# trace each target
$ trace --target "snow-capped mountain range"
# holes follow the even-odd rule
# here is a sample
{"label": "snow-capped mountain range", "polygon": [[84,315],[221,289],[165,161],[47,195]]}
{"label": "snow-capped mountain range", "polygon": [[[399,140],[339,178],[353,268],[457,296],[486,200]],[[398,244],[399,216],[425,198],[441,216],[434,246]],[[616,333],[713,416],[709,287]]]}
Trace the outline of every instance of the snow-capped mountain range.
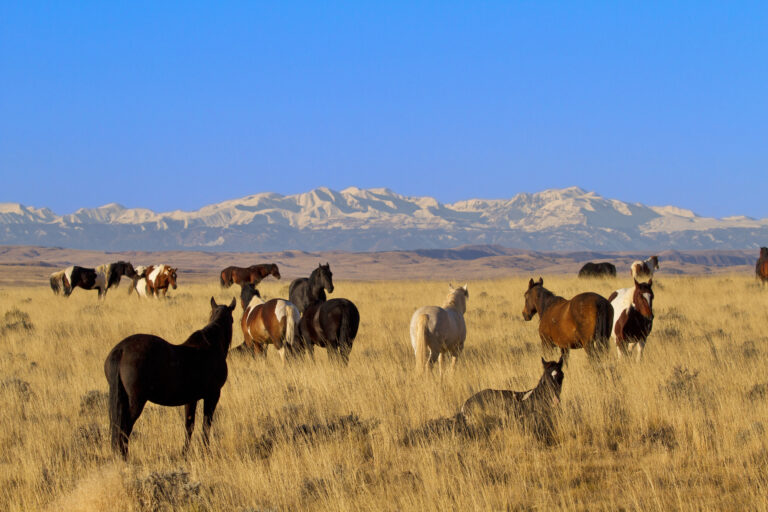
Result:
{"label": "snow-capped mountain range", "polygon": [[91,209],[81,209],[71,214],[59,215],[47,208],[28,207],[17,203],[0,203],[0,244],[58,246],[76,249],[123,250],[159,250],[272,251],[295,249],[310,251],[332,250],[367,251],[449,248],[467,244],[493,244],[524,249],[556,251],[592,250],[611,251],[643,250],[742,249],[768,245],[768,219],[758,220],[742,216],[718,219],[699,216],[691,211],[671,206],[657,207],[605,198],[577,187],[518,194],[509,199],[472,199],[444,205],[432,197],[407,197],[384,188],[362,189],[351,187],[338,192],[322,187],[305,193],[286,196],[274,193],[262,193],[206,206],[196,211],[174,211],[158,213],[143,208],[127,208],[114,203]]}

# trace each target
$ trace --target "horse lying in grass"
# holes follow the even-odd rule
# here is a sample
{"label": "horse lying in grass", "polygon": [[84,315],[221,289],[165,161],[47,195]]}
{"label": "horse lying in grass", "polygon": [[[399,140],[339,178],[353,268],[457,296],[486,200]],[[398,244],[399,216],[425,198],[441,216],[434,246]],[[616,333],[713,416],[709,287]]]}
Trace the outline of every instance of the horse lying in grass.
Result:
{"label": "horse lying in grass", "polygon": [[124,339],[111,350],[105,361],[104,370],[109,386],[109,412],[112,447],[126,459],[128,454],[128,441],[135,423],[139,417],[147,401],[166,406],[185,406],[186,439],[183,452],[188,450],[194,426],[197,400],[204,400],[203,441],[208,446],[209,432],[222,387],[226,381],[228,373],[226,359],[231,341],[233,320],[232,313],[237,303],[234,298],[229,306],[217,305],[212,296],[209,323],[201,329],[192,333],[182,345],[174,345],[157,336],[146,334],[135,334]]}

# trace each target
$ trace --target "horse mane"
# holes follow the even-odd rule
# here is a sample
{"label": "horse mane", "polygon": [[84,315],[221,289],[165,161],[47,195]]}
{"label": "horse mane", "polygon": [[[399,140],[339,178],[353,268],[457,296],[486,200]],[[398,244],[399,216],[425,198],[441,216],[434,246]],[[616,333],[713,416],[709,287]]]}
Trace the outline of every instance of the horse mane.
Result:
{"label": "horse mane", "polygon": [[[466,311],[466,290],[460,287],[461,288],[452,289],[447,296],[444,302],[442,307],[445,308],[462,309],[462,313]],[[463,306],[463,308],[459,308],[459,306]],[[459,301],[459,297],[462,299]]]}

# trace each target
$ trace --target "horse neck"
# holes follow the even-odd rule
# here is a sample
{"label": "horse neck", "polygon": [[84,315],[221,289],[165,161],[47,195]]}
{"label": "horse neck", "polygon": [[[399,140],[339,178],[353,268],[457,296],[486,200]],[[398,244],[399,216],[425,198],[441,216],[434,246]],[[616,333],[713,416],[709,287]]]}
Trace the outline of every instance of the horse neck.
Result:
{"label": "horse neck", "polygon": [[533,390],[531,398],[535,397],[538,398],[543,398],[549,395],[553,395],[559,399],[560,391],[555,384],[550,382],[548,377],[545,373],[540,379],[538,384]]}
{"label": "horse neck", "polygon": [[461,298],[455,295],[447,300],[442,307],[445,309],[451,309],[462,315],[466,312],[466,302]]}
{"label": "horse neck", "polygon": [[313,272],[310,277],[309,282],[310,294],[314,297],[321,298],[325,298],[323,291],[324,290],[324,286],[319,277],[319,273]]}
{"label": "horse neck", "polygon": [[226,354],[231,343],[232,333],[232,323],[227,321],[226,319],[218,318],[212,321],[199,331],[207,342],[210,348],[217,348],[222,350],[224,354]]}
{"label": "horse neck", "polygon": [[561,302],[565,300],[563,297],[557,296],[554,293],[542,287],[541,288],[540,292],[536,294],[536,305],[539,315],[543,314],[546,310],[554,304]]}

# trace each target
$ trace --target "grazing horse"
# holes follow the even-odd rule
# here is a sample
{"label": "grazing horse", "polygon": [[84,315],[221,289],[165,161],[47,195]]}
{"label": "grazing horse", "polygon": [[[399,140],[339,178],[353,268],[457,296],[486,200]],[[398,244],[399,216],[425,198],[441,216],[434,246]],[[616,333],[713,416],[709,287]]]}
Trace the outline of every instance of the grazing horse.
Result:
{"label": "grazing horse", "polygon": [[241,326],[245,342],[235,350],[247,350],[254,355],[261,354],[266,357],[267,344],[273,344],[280,355],[281,359],[285,364],[285,349],[292,353],[296,342],[296,328],[301,318],[297,307],[283,299],[273,299],[266,301],[262,300],[258,291],[252,283],[247,283],[242,286],[241,295],[241,302],[243,309],[243,315],[241,319]]}
{"label": "grazing horse", "polygon": [[612,263],[606,262],[597,263],[587,262],[579,271],[578,276],[579,278],[598,277],[616,277],[616,267]]}
{"label": "grazing horse", "polygon": [[301,344],[299,348],[299,353],[308,352],[313,357],[313,345],[326,348],[329,358],[347,364],[354,340],[358,332],[360,317],[357,307],[350,300],[343,298],[336,298],[326,301],[312,303],[305,309],[301,317],[300,324]]}
{"label": "grazing horse", "polygon": [[185,406],[186,439],[183,452],[188,450],[194,426],[197,400],[204,400],[203,440],[207,447],[212,418],[220,396],[220,391],[227,378],[227,366],[226,359],[231,341],[233,320],[232,313],[237,303],[234,298],[229,306],[218,305],[212,297],[209,323],[200,330],[196,331],[181,345],[174,345],[157,336],[146,334],[135,334],[124,339],[112,349],[106,359],[104,368],[109,387],[109,411],[112,447],[127,459],[128,441],[133,428],[147,401],[166,406]]}
{"label": "grazing horse", "polygon": [[761,247],[760,251],[760,255],[756,265],[756,276],[763,284],[768,283],[768,247]]}
{"label": "grazing horse", "polygon": [[631,273],[635,281],[643,281],[652,279],[655,270],[659,270],[658,256],[655,255],[643,261],[634,261],[631,266]]}
{"label": "grazing horse", "polygon": [[246,268],[231,266],[223,269],[220,274],[220,283],[222,287],[229,287],[234,283],[242,285],[246,283],[250,283],[256,286],[266,277],[270,275],[279,280],[281,277],[277,264],[259,264],[250,266]]}
{"label": "grazing horse", "polygon": [[569,300],[554,294],[543,287],[543,279],[539,278],[536,283],[531,278],[525,296],[525,304],[522,314],[525,321],[530,321],[538,311],[540,319],[539,333],[543,349],[559,348],[566,362],[571,349],[583,348],[590,357],[597,356],[597,351],[606,348],[613,322],[613,309],[609,301],[598,294],[590,292],[578,294]]}
{"label": "grazing horse", "polygon": [[608,299],[613,307],[614,315],[611,338],[616,344],[619,357],[631,354],[635,346],[638,345],[637,361],[641,359],[646,340],[651,331],[654,317],[652,307],[654,296],[651,279],[646,283],[635,281],[634,287],[626,288],[614,291]]}
{"label": "grazing horse", "polygon": [[435,362],[439,361],[440,372],[442,376],[444,354],[448,353],[452,356],[451,369],[455,368],[456,360],[463,349],[466,336],[466,325],[464,319],[468,297],[467,285],[457,288],[450,287],[450,291],[442,307],[434,306],[425,306],[416,310],[412,316],[410,324],[410,334],[412,346],[416,356],[416,369],[419,374],[427,367],[431,368]]}
{"label": "grazing horse", "polygon": [[177,268],[173,268],[166,264],[159,265],[149,265],[143,272],[143,276],[136,280],[134,286],[139,297],[155,296],[159,298],[161,290],[164,298],[170,285],[175,290],[177,287]]}
{"label": "grazing horse", "polygon": [[523,420],[533,420],[535,424],[547,427],[550,433],[553,425],[552,416],[552,411],[560,402],[560,395],[564,378],[563,368],[563,357],[558,361],[547,361],[542,358],[543,373],[536,387],[526,391],[520,391],[489,389],[485,389],[475,394],[465,401],[461,409],[461,414],[466,421],[479,420],[488,416]]}
{"label": "grazing horse", "polygon": [[49,278],[51,288],[56,295],[63,291],[65,297],[69,297],[76,286],[87,290],[98,289],[98,298],[104,298],[108,289],[113,286],[117,287],[123,274],[131,278],[136,274],[133,267],[129,262],[119,261],[114,263],[100,265],[94,269],[76,266],[71,266],[64,270],[52,273]]}
{"label": "grazing horse", "polygon": [[312,271],[309,278],[301,278],[293,280],[289,287],[289,300],[300,309],[298,310],[303,313],[306,308],[310,305],[317,302],[323,302],[326,300],[325,289],[329,293],[333,293],[334,288],[332,280],[332,273],[327,262],[325,265],[320,264],[316,269]]}

